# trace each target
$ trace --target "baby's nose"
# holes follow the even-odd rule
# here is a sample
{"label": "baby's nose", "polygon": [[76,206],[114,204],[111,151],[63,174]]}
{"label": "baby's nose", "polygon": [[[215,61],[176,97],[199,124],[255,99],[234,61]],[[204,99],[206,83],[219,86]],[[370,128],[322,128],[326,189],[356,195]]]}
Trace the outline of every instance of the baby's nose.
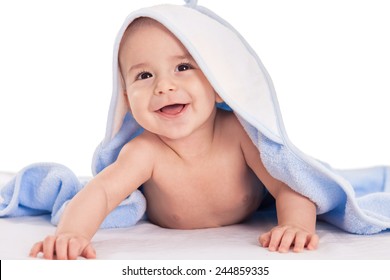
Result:
{"label": "baby's nose", "polygon": [[158,82],[155,89],[155,94],[158,95],[164,94],[172,92],[175,92],[177,88],[175,83],[170,79],[162,79],[158,81]]}

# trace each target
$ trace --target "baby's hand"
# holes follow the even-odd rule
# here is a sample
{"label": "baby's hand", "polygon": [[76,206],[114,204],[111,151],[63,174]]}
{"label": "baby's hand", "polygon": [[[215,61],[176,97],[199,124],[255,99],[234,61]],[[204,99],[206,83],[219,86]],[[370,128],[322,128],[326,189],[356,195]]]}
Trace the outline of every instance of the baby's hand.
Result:
{"label": "baby's hand", "polygon": [[288,252],[291,246],[293,246],[293,252],[301,252],[305,247],[309,250],[314,250],[318,247],[319,238],[317,234],[309,232],[298,227],[290,226],[282,225],[284,226],[276,226],[271,230],[263,234],[259,238],[259,243],[264,247],[268,247],[269,251]]}
{"label": "baby's hand", "polygon": [[55,258],[59,260],[70,260],[75,259],[79,256],[89,259],[96,258],[96,253],[89,240],[85,238],[78,236],[74,236],[62,234],[57,236],[48,236],[42,241],[35,244],[32,248],[30,252],[30,257],[37,257],[40,252],[42,252],[45,259],[51,259]]}

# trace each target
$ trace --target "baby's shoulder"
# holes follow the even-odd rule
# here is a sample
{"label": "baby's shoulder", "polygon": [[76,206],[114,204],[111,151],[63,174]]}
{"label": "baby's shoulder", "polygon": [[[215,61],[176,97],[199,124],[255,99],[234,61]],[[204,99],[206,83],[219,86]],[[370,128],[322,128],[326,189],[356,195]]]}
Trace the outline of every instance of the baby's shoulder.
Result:
{"label": "baby's shoulder", "polygon": [[145,131],[139,135],[131,140],[122,147],[121,153],[133,153],[131,154],[137,153],[146,156],[149,154],[153,155],[155,153],[158,146],[159,142],[156,136],[148,131]]}

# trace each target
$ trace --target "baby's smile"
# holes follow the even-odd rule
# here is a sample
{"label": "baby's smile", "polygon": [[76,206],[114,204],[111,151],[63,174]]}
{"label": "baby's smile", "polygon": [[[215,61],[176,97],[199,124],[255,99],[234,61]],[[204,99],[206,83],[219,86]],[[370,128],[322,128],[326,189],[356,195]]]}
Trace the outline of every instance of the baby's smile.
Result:
{"label": "baby's smile", "polygon": [[177,117],[182,115],[186,110],[189,104],[174,103],[174,104],[167,105],[162,107],[159,110],[155,111],[167,117]]}

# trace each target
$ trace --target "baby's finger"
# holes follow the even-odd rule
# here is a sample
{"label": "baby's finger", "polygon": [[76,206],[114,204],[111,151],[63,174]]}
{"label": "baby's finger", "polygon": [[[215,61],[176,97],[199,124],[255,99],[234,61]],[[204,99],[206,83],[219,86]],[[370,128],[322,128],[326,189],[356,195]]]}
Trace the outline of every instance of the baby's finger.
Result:
{"label": "baby's finger", "polygon": [[96,252],[92,245],[90,243],[84,250],[81,255],[83,257],[84,257],[88,259],[95,259],[96,257]]}
{"label": "baby's finger", "polygon": [[276,251],[279,247],[282,237],[285,231],[285,229],[283,228],[276,228],[271,231],[271,237],[270,242],[268,247],[270,251]]}
{"label": "baby's finger", "polygon": [[313,250],[317,249],[319,241],[319,236],[317,234],[313,234],[310,239],[309,243],[307,245],[307,249],[309,250]]}
{"label": "baby's finger", "polygon": [[288,252],[296,237],[296,232],[292,230],[286,230],[283,235],[278,249],[279,252],[284,253]]}
{"label": "baby's finger", "polygon": [[77,257],[81,255],[82,247],[82,246],[80,242],[77,238],[72,238],[69,240],[68,247],[68,256],[70,260],[74,260],[78,258]]}
{"label": "baby's finger", "polygon": [[29,257],[35,257],[33,258],[37,257],[38,254],[43,251],[43,242],[39,242],[35,243],[30,251]]}
{"label": "baby's finger", "polygon": [[68,245],[69,239],[67,238],[62,237],[58,237],[55,244],[55,250],[56,256],[58,260],[64,260],[68,259]]}
{"label": "baby's finger", "polygon": [[267,246],[268,248],[270,240],[271,234],[271,232],[267,232],[263,234],[258,238],[258,240],[261,246],[266,248]]}
{"label": "baby's finger", "polygon": [[48,236],[44,239],[43,244],[43,255],[45,259],[53,259],[55,246],[56,238],[55,236]]}
{"label": "baby's finger", "polygon": [[307,242],[309,238],[307,233],[303,232],[298,232],[295,238],[293,251],[297,253],[303,251]]}

